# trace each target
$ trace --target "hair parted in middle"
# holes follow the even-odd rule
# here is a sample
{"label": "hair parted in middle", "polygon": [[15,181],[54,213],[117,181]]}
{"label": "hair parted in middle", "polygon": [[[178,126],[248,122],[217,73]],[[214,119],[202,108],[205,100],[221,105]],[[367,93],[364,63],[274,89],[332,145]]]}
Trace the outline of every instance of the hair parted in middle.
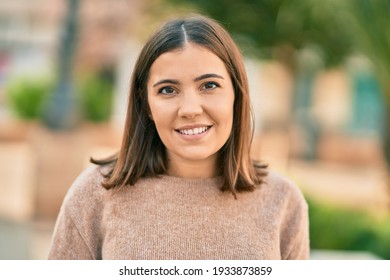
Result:
{"label": "hair parted in middle", "polygon": [[252,114],[249,96],[249,89],[247,77],[240,51],[229,34],[219,23],[205,16],[196,15],[185,18],[174,19],[167,22],[151,36],[142,49],[134,68],[131,80],[129,98],[123,138],[119,153],[105,160],[90,159],[93,163],[101,165],[110,165],[111,169],[105,176],[104,187],[108,189],[128,185],[134,185],[138,179],[151,176],[157,176],[166,172],[167,168],[167,156],[166,149],[159,136],[153,121],[150,117],[150,113],[147,96],[147,84],[151,67],[155,60],[164,53],[183,48],[188,44],[194,44],[205,48],[212,52],[222,60],[229,74],[233,84],[234,93],[233,120],[232,131],[227,141],[218,153],[218,162],[219,174],[223,179],[221,189],[225,191],[230,190],[235,197],[237,191],[253,191],[256,185],[261,183],[266,173],[266,166],[254,161],[250,157],[250,148],[253,135]]}

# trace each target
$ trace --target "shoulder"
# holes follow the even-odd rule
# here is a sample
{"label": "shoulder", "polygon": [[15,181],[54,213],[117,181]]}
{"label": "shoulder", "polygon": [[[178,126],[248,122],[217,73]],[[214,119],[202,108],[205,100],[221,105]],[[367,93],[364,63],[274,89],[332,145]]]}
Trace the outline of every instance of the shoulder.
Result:
{"label": "shoulder", "polygon": [[101,186],[102,181],[103,183],[104,178],[103,176],[104,168],[99,166],[91,165],[84,170],[82,172],[75,180],[68,191],[67,197],[68,196],[81,195],[85,193],[94,194],[102,193],[99,189],[105,190]]}
{"label": "shoulder", "polygon": [[294,204],[302,207],[307,209],[307,204],[302,192],[295,182],[289,178],[277,172],[273,171],[269,171],[267,175],[264,179],[264,183],[261,186],[261,188],[266,195],[271,198],[277,202],[285,204]]}
{"label": "shoulder", "polygon": [[90,209],[98,207],[103,203],[104,197],[107,192],[101,185],[104,179],[102,172],[104,172],[102,167],[91,165],[84,170],[75,180],[69,189],[64,199],[63,203],[62,208],[66,208],[70,213],[74,213],[78,214],[80,210],[84,211]]}

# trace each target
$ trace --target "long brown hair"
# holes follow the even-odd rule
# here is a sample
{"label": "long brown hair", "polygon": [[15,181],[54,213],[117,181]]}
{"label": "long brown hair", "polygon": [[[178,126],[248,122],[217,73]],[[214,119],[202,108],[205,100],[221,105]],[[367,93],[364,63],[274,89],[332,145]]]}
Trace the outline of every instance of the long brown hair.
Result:
{"label": "long brown hair", "polygon": [[253,135],[252,114],[249,97],[249,90],[246,72],[243,63],[242,57],[238,48],[226,30],[215,21],[204,16],[197,15],[188,18],[171,20],[166,23],[151,36],[141,51],[132,74],[124,134],[121,147],[118,154],[103,160],[91,159],[91,162],[100,165],[111,165],[110,171],[105,174],[105,181],[102,185],[108,189],[126,185],[134,185],[141,177],[155,176],[165,173],[167,169],[167,158],[165,146],[160,139],[153,121],[149,117],[149,108],[147,100],[147,83],[151,66],[156,59],[163,53],[182,48],[188,42],[207,48],[220,58],[224,63],[232,81],[235,95],[232,131],[227,141],[219,152],[218,160],[219,172],[223,179],[222,190],[229,190],[235,195],[237,191],[251,191],[259,184],[266,173],[266,166],[252,161],[250,157],[250,148]]}

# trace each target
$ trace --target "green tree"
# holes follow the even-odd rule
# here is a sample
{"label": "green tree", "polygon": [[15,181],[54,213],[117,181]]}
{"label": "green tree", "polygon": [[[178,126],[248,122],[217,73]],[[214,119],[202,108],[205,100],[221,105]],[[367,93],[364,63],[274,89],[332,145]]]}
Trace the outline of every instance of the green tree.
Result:
{"label": "green tree", "polygon": [[335,0],[321,1],[299,0],[265,0],[261,1],[249,0],[236,1],[232,0],[167,0],[162,3],[171,3],[175,5],[187,7],[190,11],[198,11],[214,18],[223,24],[240,45],[246,55],[253,55],[281,60],[291,67],[295,67],[295,55],[294,51],[308,45],[314,45],[321,48],[327,66],[338,65],[350,51],[352,44],[350,33],[339,27],[346,24],[345,10],[340,2]]}

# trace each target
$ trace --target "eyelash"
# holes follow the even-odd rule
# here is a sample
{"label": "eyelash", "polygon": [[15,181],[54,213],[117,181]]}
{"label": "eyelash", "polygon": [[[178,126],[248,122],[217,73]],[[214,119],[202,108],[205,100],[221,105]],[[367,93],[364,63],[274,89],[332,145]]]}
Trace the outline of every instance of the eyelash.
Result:
{"label": "eyelash", "polygon": [[[170,86],[164,86],[158,90],[158,94],[169,96],[174,94],[177,93],[177,90],[174,88]],[[210,82],[206,82],[201,86],[200,90],[210,91],[215,89],[216,88],[220,87],[220,86],[217,82],[209,81]],[[166,90],[171,90],[174,92],[169,93],[165,93]],[[206,86],[210,86],[211,85],[214,87],[210,88],[206,88]]]}
{"label": "eyelash", "polygon": [[[169,95],[175,94],[173,93],[177,92],[173,87],[169,86],[165,86],[163,87],[158,90],[158,94],[170,96]],[[175,91],[172,93],[165,93],[162,91],[167,90],[166,89]]]}
{"label": "eyelash", "polygon": [[[202,85],[201,89],[203,90],[203,89],[207,91],[212,90],[221,86],[216,82],[210,81],[212,82],[207,82]],[[208,86],[206,85],[213,85],[213,87],[208,89],[204,87]]]}

